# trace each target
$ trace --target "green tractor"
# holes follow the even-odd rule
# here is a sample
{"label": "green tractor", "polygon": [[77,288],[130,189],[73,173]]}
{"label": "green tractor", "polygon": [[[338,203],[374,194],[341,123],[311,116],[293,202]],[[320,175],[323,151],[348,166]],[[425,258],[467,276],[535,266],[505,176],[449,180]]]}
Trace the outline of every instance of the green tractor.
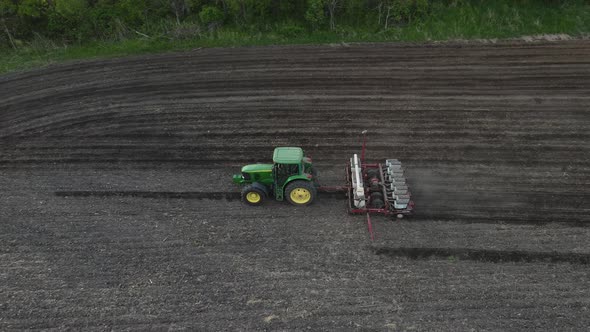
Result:
{"label": "green tractor", "polygon": [[242,190],[241,195],[242,201],[249,205],[257,206],[262,204],[265,199],[273,195],[277,201],[282,201],[286,198],[291,204],[299,206],[304,206],[313,202],[316,197],[317,193],[313,168],[312,167],[311,158],[305,157],[302,149],[298,147],[278,147],[274,149],[273,160],[273,164],[253,164],[242,167],[241,174],[237,174],[233,175],[233,182],[240,185],[245,185]]}

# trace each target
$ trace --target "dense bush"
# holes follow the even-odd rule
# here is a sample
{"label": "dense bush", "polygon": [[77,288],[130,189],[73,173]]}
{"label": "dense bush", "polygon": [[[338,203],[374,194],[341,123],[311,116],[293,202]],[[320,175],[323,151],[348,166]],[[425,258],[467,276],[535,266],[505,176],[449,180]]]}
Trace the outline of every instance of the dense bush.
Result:
{"label": "dense bush", "polygon": [[276,32],[281,36],[288,38],[296,38],[296,37],[305,35],[306,31],[307,30],[303,27],[298,25],[290,24],[280,25],[276,30]]}
{"label": "dense bush", "polygon": [[223,12],[219,8],[209,5],[205,5],[198,15],[202,23],[210,27],[213,27],[222,23],[224,18]]}
{"label": "dense bush", "polygon": [[[184,23],[197,24],[210,29],[226,25],[241,28],[265,30],[272,26],[280,27],[279,35],[291,37],[306,32],[305,26],[315,29],[335,28],[337,23],[373,25],[378,28],[384,20],[399,22],[422,14],[428,6],[428,0],[51,0],[0,0],[0,25],[3,46],[16,47],[24,41],[30,41],[37,36],[42,36],[60,43],[80,43],[90,40],[116,40],[141,35],[148,35],[159,29],[157,25],[166,20],[180,25]],[[281,22],[289,22],[286,27],[281,27]]]}
{"label": "dense bush", "polygon": [[19,48],[34,41],[46,39],[57,45],[72,44],[82,44],[92,41],[124,40],[138,38],[180,39],[201,38],[203,32],[223,29],[248,34],[269,33],[286,38],[294,38],[319,32],[342,33],[376,33],[382,36],[396,35],[398,30],[409,25],[441,26],[429,32],[436,39],[440,31],[464,31],[455,33],[458,37],[472,35],[485,35],[490,28],[508,35],[513,31],[544,31],[543,27],[564,27],[584,33],[588,32],[587,19],[579,18],[577,12],[588,13],[588,3],[583,0],[523,0],[515,2],[510,0],[487,1],[483,0],[0,0],[0,48]]}

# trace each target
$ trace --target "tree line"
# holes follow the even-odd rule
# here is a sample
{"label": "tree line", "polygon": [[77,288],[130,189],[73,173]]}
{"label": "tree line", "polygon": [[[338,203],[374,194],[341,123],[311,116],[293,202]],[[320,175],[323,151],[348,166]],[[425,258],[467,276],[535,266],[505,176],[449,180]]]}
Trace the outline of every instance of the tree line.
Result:
{"label": "tree line", "polygon": [[[174,0],[0,0],[0,44],[4,47],[18,48],[22,43],[37,37],[41,37],[67,44],[74,43],[82,43],[94,40],[108,40],[141,36],[145,37],[163,27],[190,25],[203,31],[210,32],[225,26],[256,30],[264,29],[271,30],[281,25],[284,32],[296,34],[302,30],[333,30],[342,24],[374,29],[386,29],[395,25],[406,24],[422,16],[429,14],[434,0]],[[459,2],[462,0],[448,0],[446,4]]]}

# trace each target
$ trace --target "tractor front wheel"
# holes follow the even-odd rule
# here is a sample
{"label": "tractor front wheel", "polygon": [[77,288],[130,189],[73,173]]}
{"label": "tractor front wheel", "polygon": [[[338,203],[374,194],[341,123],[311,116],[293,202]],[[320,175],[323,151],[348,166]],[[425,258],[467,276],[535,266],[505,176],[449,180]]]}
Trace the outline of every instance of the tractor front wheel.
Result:
{"label": "tractor front wheel", "polygon": [[313,202],[316,196],[316,189],[314,185],[310,182],[301,180],[297,180],[292,182],[288,184],[285,190],[285,195],[287,199],[291,204],[299,206],[303,206],[308,205]]}
{"label": "tractor front wheel", "polygon": [[257,206],[262,204],[265,198],[265,193],[261,190],[251,185],[246,185],[243,189],[241,193],[241,200],[248,205]]}

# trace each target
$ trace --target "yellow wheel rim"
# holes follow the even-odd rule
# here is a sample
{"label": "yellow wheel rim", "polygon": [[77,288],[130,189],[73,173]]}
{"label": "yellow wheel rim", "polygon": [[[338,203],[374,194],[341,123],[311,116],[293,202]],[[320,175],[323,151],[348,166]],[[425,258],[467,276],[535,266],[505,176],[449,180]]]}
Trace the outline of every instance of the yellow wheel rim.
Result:
{"label": "yellow wheel rim", "polygon": [[246,196],[247,201],[251,203],[256,203],[260,202],[261,198],[261,196],[259,193],[252,191],[253,192],[248,192]]}
{"label": "yellow wheel rim", "polygon": [[290,196],[291,199],[294,203],[299,204],[303,204],[308,203],[311,199],[311,195],[310,191],[304,188],[295,188],[295,189],[291,191]]}

